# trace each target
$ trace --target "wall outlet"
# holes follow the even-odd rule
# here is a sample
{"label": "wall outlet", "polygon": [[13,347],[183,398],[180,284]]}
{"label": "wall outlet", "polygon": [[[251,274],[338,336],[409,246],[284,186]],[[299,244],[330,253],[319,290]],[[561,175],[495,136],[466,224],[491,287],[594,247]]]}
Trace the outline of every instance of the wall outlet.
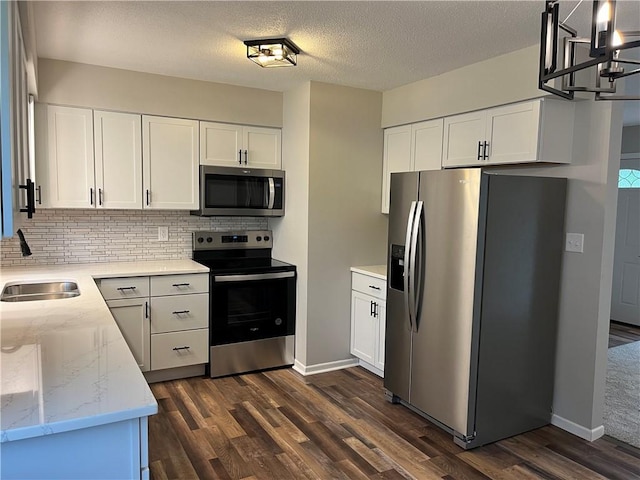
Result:
{"label": "wall outlet", "polygon": [[164,226],[160,226],[159,228],[158,226],[158,241],[167,241],[169,240],[168,227]]}
{"label": "wall outlet", "polygon": [[583,253],[584,239],[584,234],[574,233],[566,233],[566,241],[565,250],[569,252],[574,252]]}

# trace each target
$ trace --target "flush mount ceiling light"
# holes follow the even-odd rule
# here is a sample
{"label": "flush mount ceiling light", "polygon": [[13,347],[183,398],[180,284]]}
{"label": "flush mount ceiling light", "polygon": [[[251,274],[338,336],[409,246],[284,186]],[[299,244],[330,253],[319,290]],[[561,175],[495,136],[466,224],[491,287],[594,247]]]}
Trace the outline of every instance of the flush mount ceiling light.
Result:
{"label": "flush mount ceiling light", "polygon": [[[573,99],[575,91],[595,92],[595,100],[640,100],[640,95],[610,95],[616,93],[616,79],[640,73],[640,60],[621,57],[621,51],[640,47],[640,30],[621,32],[615,29],[616,15],[616,4],[614,0],[606,1],[594,0],[591,22],[591,38],[579,38],[576,31],[565,23],[571,15],[581,4],[581,0],[564,21],[559,22],[559,1],[546,1],[546,8],[542,15],[539,76],[539,88],[567,99]],[[587,86],[576,86],[575,72],[591,68],[595,73],[595,82]],[[551,80],[562,77],[561,90],[546,84]],[[561,31],[563,36],[561,55],[559,55],[558,42]],[[589,58],[576,64],[579,54],[584,54],[582,58]],[[558,57],[562,56],[562,68],[558,69]]]}
{"label": "flush mount ceiling light", "polygon": [[247,57],[254,62],[262,67],[272,67],[295,66],[297,63],[297,55],[301,50],[292,42],[286,38],[278,38],[274,39],[252,40],[243,41],[247,48]]}

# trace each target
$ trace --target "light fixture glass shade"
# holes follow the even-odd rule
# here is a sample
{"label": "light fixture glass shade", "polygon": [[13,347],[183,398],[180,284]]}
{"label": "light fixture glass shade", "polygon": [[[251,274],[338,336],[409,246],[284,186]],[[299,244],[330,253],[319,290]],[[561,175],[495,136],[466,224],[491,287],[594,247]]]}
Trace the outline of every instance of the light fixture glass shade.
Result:
{"label": "light fixture glass shade", "polygon": [[262,67],[269,68],[274,67],[293,66],[297,65],[297,55],[301,50],[292,42],[285,38],[278,38],[276,39],[250,40],[244,42],[247,48],[247,57],[254,62]]}

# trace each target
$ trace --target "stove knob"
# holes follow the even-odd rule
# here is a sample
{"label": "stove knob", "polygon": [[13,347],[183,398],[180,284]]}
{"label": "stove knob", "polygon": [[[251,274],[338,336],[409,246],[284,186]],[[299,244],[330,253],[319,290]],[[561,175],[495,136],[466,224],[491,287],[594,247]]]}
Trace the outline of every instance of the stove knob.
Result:
{"label": "stove knob", "polygon": [[202,243],[204,242],[204,238],[202,237],[198,237],[197,240],[197,242],[201,244]]}
{"label": "stove knob", "polygon": [[269,241],[270,237],[268,236],[264,236],[264,241]]}
{"label": "stove knob", "polygon": [[207,240],[206,238],[207,243],[211,243],[213,241],[212,237],[207,237]]}
{"label": "stove knob", "polygon": [[257,236],[256,239],[256,241],[260,242],[262,239],[262,237],[261,236]]}

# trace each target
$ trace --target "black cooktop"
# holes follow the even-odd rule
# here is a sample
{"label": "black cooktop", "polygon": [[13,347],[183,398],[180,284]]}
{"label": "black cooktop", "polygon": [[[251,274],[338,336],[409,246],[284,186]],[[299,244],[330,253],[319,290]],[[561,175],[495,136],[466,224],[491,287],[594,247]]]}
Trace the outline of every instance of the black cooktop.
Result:
{"label": "black cooktop", "polygon": [[193,260],[209,268],[212,274],[248,274],[295,271],[296,267],[291,264],[271,258],[272,237],[271,231],[245,231],[223,232],[203,231],[193,232]]}

